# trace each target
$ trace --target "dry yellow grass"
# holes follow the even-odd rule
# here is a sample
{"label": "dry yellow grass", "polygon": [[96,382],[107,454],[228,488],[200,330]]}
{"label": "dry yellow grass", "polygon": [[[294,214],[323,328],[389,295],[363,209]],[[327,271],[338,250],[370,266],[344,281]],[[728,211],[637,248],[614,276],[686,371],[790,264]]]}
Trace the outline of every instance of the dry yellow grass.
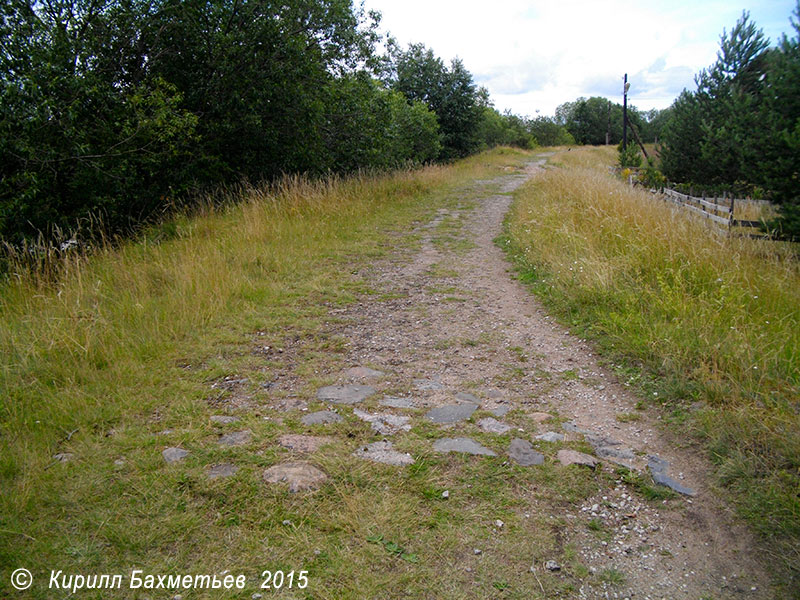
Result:
{"label": "dry yellow grass", "polygon": [[800,264],[794,247],[774,242],[730,236],[610,176],[607,168],[613,159],[612,149],[587,149],[560,152],[553,157],[555,167],[520,190],[508,219],[508,234],[512,252],[537,293],[570,323],[596,339],[610,356],[642,367],[649,380],[647,385],[681,420],[689,418],[683,409],[693,402],[702,401],[707,406],[689,421],[704,436],[723,483],[728,485],[742,510],[765,536],[779,540],[774,546],[785,561],[800,564],[800,408]]}

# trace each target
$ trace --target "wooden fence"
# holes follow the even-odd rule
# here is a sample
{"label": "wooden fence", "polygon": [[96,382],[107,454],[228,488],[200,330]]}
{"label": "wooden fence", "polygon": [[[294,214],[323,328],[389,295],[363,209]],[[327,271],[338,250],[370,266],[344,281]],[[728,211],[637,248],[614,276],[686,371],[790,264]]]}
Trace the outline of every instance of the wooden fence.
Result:
{"label": "wooden fence", "polygon": [[[762,225],[761,221],[735,218],[735,210],[737,205],[748,205],[757,204],[762,206],[770,204],[766,201],[746,199],[703,197],[697,197],[681,193],[668,187],[660,189],[649,189],[650,192],[666,202],[670,202],[680,207],[696,217],[703,218],[720,227],[726,228],[730,231],[734,228],[742,228],[759,229]],[[628,177],[629,184],[634,185],[639,184],[636,179],[639,169],[633,168],[626,169],[632,172]],[[612,167],[613,172],[619,175],[622,170],[618,167]],[[754,235],[760,232],[750,232],[755,237],[761,237]]]}

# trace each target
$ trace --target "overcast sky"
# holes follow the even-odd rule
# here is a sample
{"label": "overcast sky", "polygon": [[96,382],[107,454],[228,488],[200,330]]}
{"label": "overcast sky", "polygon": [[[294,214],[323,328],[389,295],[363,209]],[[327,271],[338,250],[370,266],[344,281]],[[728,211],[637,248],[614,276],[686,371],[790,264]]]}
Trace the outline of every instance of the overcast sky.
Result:
{"label": "overcast sky", "polygon": [[383,13],[381,29],[392,34],[402,46],[420,41],[448,63],[454,57],[461,58],[477,83],[488,88],[496,108],[527,116],[553,115],[557,105],[584,96],[603,96],[621,103],[623,73],[627,72],[631,86],[628,101],[641,109],[668,107],[684,88],[694,89],[693,74],[714,62],[723,29],[730,30],[745,9],[774,45],[782,34],[795,35],[789,21],[796,0],[365,0],[365,7]]}

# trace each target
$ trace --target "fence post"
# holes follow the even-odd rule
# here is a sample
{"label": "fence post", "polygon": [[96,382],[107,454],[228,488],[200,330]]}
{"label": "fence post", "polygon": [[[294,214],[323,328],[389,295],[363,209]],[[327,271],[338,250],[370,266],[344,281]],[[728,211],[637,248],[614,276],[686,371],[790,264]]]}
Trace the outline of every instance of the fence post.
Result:
{"label": "fence post", "polygon": [[731,197],[730,201],[729,224],[729,232],[731,231],[734,223],[734,215],[735,201],[734,197]]}

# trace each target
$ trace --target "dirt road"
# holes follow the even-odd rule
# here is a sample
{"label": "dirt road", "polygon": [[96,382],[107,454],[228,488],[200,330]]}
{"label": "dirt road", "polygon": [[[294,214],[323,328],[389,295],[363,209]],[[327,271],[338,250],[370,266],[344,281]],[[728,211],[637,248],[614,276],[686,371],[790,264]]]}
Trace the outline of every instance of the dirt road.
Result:
{"label": "dirt road", "polygon": [[[630,465],[649,482],[648,463],[692,495],[678,494],[668,501],[646,499],[635,486],[612,474],[600,493],[576,503],[564,503],[558,515],[563,545],[576,549],[578,562],[587,567],[574,596],[581,598],[769,598],[768,580],[757,562],[751,536],[735,523],[708,488],[703,461],[691,449],[679,447],[674,435],[664,434],[652,412],[635,409],[639,399],[599,363],[590,346],[558,325],[511,274],[511,267],[493,240],[500,234],[513,190],[542,169],[546,159],[540,158],[525,169],[491,181],[480,182],[476,200],[465,201],[457,208],[440,211],[433,221],[418,227],[419,251],[376,263],[358,274],[383,295],[380,302],[364,301],[330,313],[344,323],[338,332],[349,341],[346,353],[351,365],[366,365],[390,375],[376,384],[380,392],[412,388],[422,409],[473,402],[502,419],[507,410],[521,411],[537,425],[537,431],[518,431],[517,437],[537,443],[544,434],[556,444],[584,439],[600,463],[597,467],[613,474],[620,464]],[[532,564],[531,573],[538,578],[558,574],[554,564]],[[442,425],[442,436],[450,435],[456,425]],[[486,421],[480,428],[492,432],[493,423]]]}

